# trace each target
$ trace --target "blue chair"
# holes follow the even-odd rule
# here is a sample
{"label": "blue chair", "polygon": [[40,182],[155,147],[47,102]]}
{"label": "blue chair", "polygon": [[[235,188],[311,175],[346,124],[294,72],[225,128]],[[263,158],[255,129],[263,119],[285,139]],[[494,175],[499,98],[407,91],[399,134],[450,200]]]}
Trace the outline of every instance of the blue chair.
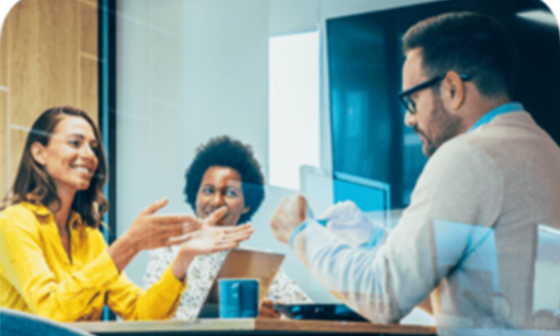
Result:
{"label": "blue chair", "polygon": [[48,336],[92,336],[91,334],[84,331],[67,326],[61,323],[44,318],[14,310],[2,308],[0,308],[0,335],[5,336],[33,336],[37,335]]}

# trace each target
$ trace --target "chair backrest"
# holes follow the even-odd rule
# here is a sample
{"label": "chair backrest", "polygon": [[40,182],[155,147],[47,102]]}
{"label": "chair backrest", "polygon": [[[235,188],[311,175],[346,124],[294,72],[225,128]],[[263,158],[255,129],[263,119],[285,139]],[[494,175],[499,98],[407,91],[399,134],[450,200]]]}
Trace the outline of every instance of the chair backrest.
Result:
{"label": "chair backrest", "polygon": [[551,310],[560,310],[560,230],[544,225],[538,225],[538,229],[536,252],[536,256],[534,268],[533,299],[533,314],[542,309]]}
{"label": "chair backrest", "polygon": [[0,335],[5,336],[33,336],[37,335],[48,336],[92,336],[91,334],[76,328],[70,327],[61,323],[26,313],[4,308],[0,308]]}
{"label": "chair backrest", "polygon": [[537,241],[535,255],[533,284],[532,311],[535,327],[543,327],[551,323],[555,324],[560,324],[560,229],[554,228],[550,226],[540,224],[537,228]]}

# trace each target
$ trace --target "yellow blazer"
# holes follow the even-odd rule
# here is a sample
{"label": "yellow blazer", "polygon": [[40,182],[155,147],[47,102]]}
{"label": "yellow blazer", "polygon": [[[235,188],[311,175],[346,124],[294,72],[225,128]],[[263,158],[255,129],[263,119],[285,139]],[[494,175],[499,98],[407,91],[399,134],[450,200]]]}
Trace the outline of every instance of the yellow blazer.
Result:
{"label": "yellow blazer", "polygon": [[53,215],[45,206],[23,202],[5,209],[0,215],[0,307],[9,308],[35,314],[62,322],[91,321],[100,320],[104,304],[125,320],[151,320],[171,318],[174,314],[186,285],[175,278],[168,267],[159,280],[146,291],[131,282],[124,273],[119,274],[114,262],[107,252],[107,246],[100,231],[83,224],[80,214],[72,212],[69,223],[71,238],[70,243],[71,261],[64,249]]}

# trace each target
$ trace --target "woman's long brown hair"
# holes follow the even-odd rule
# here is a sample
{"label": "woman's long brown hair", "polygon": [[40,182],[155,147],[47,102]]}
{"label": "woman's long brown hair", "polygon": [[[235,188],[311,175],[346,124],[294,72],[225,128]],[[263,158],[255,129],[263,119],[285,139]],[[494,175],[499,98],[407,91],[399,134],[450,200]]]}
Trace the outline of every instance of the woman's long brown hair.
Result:
{"label": "woman's long brown hair", "polygon": [[103,215],[108,209],[109,205],[102,191],[107,179],[107,169],[104,151],[99,130],[87,114],[82,110],[66,106],[51,108],[43,112],[34,123],[28,135],[19,167],[16,175],[15,182],[3,201],[2,210],[8,206],[24,201],[36,204],[40,203],[48,207],[55,204],[57,210],[60,206],[60,202],[54,182],[44,169],[32,158],[31,147],[36,141],[46,147],[57,124],[66,116],[80,117],[86,120],[92,128],[99,143],[95,151],[98,161],[98,166],[91,180],[87,190],[77,192],[72,205],[72,209],[80,214],[84,223],[89,226],[97,228]]}

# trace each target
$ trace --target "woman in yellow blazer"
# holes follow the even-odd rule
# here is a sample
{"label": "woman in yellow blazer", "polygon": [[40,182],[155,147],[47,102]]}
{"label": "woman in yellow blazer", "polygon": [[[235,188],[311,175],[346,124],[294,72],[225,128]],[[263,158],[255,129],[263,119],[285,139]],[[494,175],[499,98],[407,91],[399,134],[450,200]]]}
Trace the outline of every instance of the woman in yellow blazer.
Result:
{"label": "woman in yellow blazer", "polygon": [[[107,179],[107,168],[99,131],[85,112],[71,107],[57,107],[45,111],[34,123],[27,139],[15,182],[5,202],[0,218],[0,306],[35,314],[63,322],[90,320],[99,320],[105,304],[124,320],[142,320],[165,319],[173,316],[185,287],[185,276],[188,266],[196,255],[207,254],[235,247],[252,234],[251,226],[224,228],[212,225],[224,216],[226,209],[218,209],[205,224],[192,215],[159,215],[155,212],[164,207],[168,200],[156,201],[142,211],[127,231],[108,248],[98,228],[101,217],[108,209],[108,204],[101,191]],[[122,271],[139,251],[182,243],[180,252],[155,284],[145,291],[131,282]]]}

